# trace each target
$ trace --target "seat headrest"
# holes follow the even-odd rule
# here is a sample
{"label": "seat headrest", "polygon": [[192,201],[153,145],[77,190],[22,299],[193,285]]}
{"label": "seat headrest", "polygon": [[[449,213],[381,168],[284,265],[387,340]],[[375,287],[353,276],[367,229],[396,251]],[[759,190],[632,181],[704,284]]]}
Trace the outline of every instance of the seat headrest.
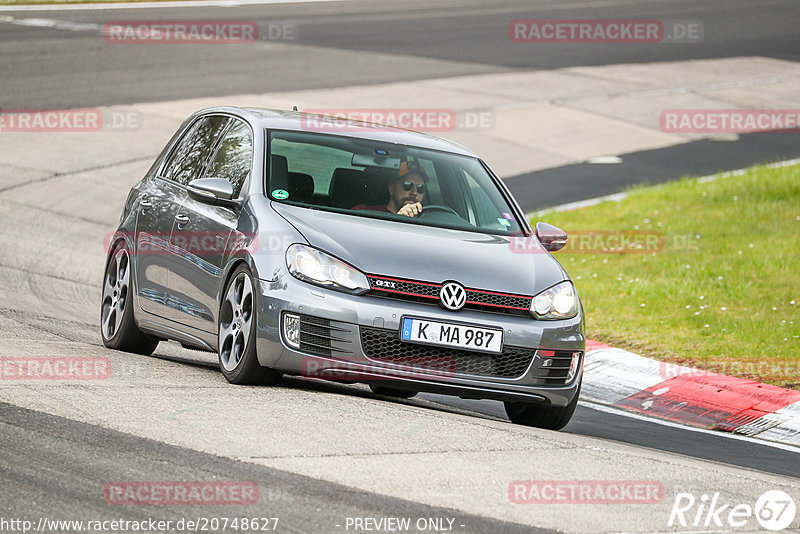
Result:
{"label": "seat headrest", "polygon": [[388,185],[391,179],[395,178],[397,174],[396,170],[392,169],[376,167],[367,167],[365,170],[369,193],[369,197],[365,204],[372,205],[380,204],[385,205],[389,200]]}
{"label": "seat headrest", "polygon": [[270,180],[270,186],[271,190],[282,189],[288,191],[289,187],[288,170],[288,165],[287,158],[282,155],[273,154],[271,157]]}
{"label": "seat headrest", "polygon": [[311,175],[303,173],[289,172],[288,175],[288,185],[289,199],[303,202],[307,201],[313,196],[315,187],[314,181]]}
{"label": "seat headrest", "polygon": [[333,173],[330,185],[329,193],[331,200],[331,206],[339,208],[344,208],[348,209],[358,204],[362,204],[368,199],[369,195],[364,172],[358,169],[337,168]]}

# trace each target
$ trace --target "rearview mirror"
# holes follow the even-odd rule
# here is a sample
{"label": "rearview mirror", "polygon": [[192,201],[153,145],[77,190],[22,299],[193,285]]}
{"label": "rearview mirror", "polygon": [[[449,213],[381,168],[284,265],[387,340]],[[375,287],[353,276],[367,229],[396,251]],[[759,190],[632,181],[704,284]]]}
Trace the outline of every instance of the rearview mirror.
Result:
{"label": "rearview mirror", "polygon": [[563,248],[566,244],[568,240],[568,234],[556,226],[542,222],[538,222],[535,226],[535,234],[545,249],[551,252],[557,251]]}
{"label": "rearview mirror", "polygon": [[233,199],[234,192],[232,184],[225,178],[206,178],[196,179],[187,184],[187,190],[190,197],[201,202],[210,204],[233,205],[237,204]]}
{"label": "rearview mirror", "polygon": [[376,154],[364,154],[354,153],[351,162],[351,166],[356,166],[367,167],[372,166],[393,169],[399,169],[401,162],[400,157],[393,157],[388,155],[388,151],[386,154],[380,153],[376,149]]}

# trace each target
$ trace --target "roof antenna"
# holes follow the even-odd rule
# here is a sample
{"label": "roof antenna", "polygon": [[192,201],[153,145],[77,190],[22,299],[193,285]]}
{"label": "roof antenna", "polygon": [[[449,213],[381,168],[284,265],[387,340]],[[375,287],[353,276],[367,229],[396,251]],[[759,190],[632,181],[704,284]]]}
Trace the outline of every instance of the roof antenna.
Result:
{"label": "roof antenna", "polygon": [[298,111],[298,109],[296,105],[294,106],[293,107],[293,111]]}

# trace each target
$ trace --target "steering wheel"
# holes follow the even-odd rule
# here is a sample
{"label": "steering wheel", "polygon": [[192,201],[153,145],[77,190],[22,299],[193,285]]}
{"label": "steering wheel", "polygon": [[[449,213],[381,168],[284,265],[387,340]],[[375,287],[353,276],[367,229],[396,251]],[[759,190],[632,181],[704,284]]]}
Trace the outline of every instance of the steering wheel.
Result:
{"label": "steering wheel", "polygon": [[462,218],[456,211],[449,207],[441,205],[424,205],[419,218],[423,218],[426,214],[436,212],[442,212],[449,213],[458,217]]}

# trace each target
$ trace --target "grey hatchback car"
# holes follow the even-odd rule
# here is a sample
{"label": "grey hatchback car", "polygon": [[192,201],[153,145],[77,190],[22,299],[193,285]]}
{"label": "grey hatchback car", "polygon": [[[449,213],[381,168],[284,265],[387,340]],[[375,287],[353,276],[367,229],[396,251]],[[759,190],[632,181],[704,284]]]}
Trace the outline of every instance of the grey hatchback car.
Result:
{"label": "grey hatchback car", "polygon": [[476,154],[453,142],[406,130],[296,112],[222,107],[198,111],[185,121],[141,181],[132,188],[109,246],[102,291],[101,332],[106,347],[150,355],[161,340],[176,340],[186,347],[217,352],[222,375],[233,384],[271,384],[286,374],[368,385],[377,394],[406,398],[424,392],[503,401],[511,422],[558,430],[567,424],[576,408],[581,384],[585,342],[582,304],[567,273],[550,253],[564,246],[567,235],[542,221],[533,229],[503,183]]}

